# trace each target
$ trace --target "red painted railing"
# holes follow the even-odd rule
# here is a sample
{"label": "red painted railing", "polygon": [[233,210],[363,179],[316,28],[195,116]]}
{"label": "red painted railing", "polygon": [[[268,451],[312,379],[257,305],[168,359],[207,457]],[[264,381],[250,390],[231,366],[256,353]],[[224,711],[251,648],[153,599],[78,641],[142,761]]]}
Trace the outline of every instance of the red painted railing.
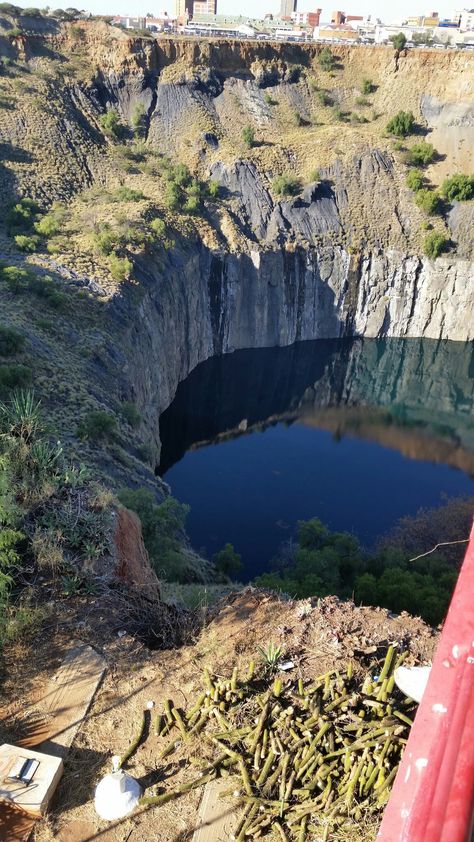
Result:
{"label": "red painted railing", "polygon": [[473,828],[474,788],[474,528],[436,652],[427,687],[417,713],[377,838],[379,842],[470,842]]}

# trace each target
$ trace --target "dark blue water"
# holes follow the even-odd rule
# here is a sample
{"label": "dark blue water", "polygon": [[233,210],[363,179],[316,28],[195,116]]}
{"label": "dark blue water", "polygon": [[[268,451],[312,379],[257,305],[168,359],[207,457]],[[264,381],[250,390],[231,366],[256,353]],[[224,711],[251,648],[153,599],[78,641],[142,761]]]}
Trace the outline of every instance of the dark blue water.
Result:
{"label": "dark blue water", "polygon": [[162,417],[160,426],[163,443],[162,469],[175,497],[191,506],[187,528],[195,548],[211,556],[229,540],[243,557],[245,579],[268,568],[281,543],[295,537],[296,521],[317,516],[332,529],[354,532],[368,548],[403,515],[414,514],[422,506],[438,506],[446,496],[474,494],[473,411],[472,345],[393,340],[388,342],[306,343],[287,349],[241,352],[200,365],[180,387],[174,403]]}

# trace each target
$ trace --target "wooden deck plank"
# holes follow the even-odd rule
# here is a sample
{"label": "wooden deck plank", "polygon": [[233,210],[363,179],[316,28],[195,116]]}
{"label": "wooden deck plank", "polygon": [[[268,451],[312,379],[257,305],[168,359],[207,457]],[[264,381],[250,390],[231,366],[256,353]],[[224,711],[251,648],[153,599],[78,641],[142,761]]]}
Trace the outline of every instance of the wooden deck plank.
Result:
{"label": "wooden deck plank", "polygon": [[29,747],[34,746],[44,753],[65,757],[69,748],[90,705],[105,671],[105,660],[91,647],[84,644],[78,644],[69,651],[55,676],[49,682],[43,696],[36,705],[38,715],[36,727],[31,730],[23,744]]}
{"label": "wooden deck plank", "polygon": [[215,781],[211,781],[205,786],[198,814],[198,825],[194,833],[192,842],[228,842],[233,828],[236,823],[235,805],[231,800],[219,798],[220,794],[230,785],[226,779],[220,779]]}

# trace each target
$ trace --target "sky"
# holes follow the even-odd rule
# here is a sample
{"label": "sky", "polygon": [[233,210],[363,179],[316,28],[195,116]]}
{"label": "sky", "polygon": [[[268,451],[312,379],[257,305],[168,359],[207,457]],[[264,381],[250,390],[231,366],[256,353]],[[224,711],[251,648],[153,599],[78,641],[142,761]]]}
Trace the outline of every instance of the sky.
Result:
{"label": "sky", "polygon": [[[398,23],[404,18],[415,15],[429,14],[433,9],[421,0],[399,0],[395,3],[391,0],[353,0],[349,3],[344,0],[341,6],[336,0],[332,5],[326,5],[320,0],[298,0],[298,11],[310,11],[319,7],[323,9],[321,21],[329,21],[332,9],[339,9],[349,14],[372,15],[373,18],[378,17],[385,23],[393,22]],[[94,14],[119,15],[144,15],[148,13],[159,16],[164,10],[173,15],[176,7],[174,0],[85,0],[84,5],[78,3],[78,8],[83,8]],[[263,17],[266,12],[277,14],[280,5],[279,0],[217,0],[219,14],[244,15],[251,17]],[[41,8],[52,4],[52,8],[64,8],[75,5],[74,0],[67,0],[54,6],[54,0],[47,2],[37,2],[30,0],[23,2],[11,1],[22,8],[35,6]],[[441,18],[450,17],[455,6],[433,4],[434,9],[438,11]]]}

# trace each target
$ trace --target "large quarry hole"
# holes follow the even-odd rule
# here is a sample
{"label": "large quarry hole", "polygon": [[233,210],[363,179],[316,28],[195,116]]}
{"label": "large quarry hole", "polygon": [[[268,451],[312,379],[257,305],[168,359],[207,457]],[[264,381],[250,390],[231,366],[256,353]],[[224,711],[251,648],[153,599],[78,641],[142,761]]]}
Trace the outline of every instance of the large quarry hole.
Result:
{"label": "large quarry hole", "polygon": [[297,521],[317,516],[333,530],[350,530],[368,548],[402,516],[416,513],[420,507],[441,505],[447,497],[474,494],[474,371],[472,343],[395,339],[303,342],[287,348],[240,351],[200,364],[179,387],[173,403],[160,417],[162,456],[159,471],[179,500],[191,506],[187,528],[195,548],[210,556],[230,541],[242,556],[244,564],[243,580],[268,569],[282,543],[293,540]]}

